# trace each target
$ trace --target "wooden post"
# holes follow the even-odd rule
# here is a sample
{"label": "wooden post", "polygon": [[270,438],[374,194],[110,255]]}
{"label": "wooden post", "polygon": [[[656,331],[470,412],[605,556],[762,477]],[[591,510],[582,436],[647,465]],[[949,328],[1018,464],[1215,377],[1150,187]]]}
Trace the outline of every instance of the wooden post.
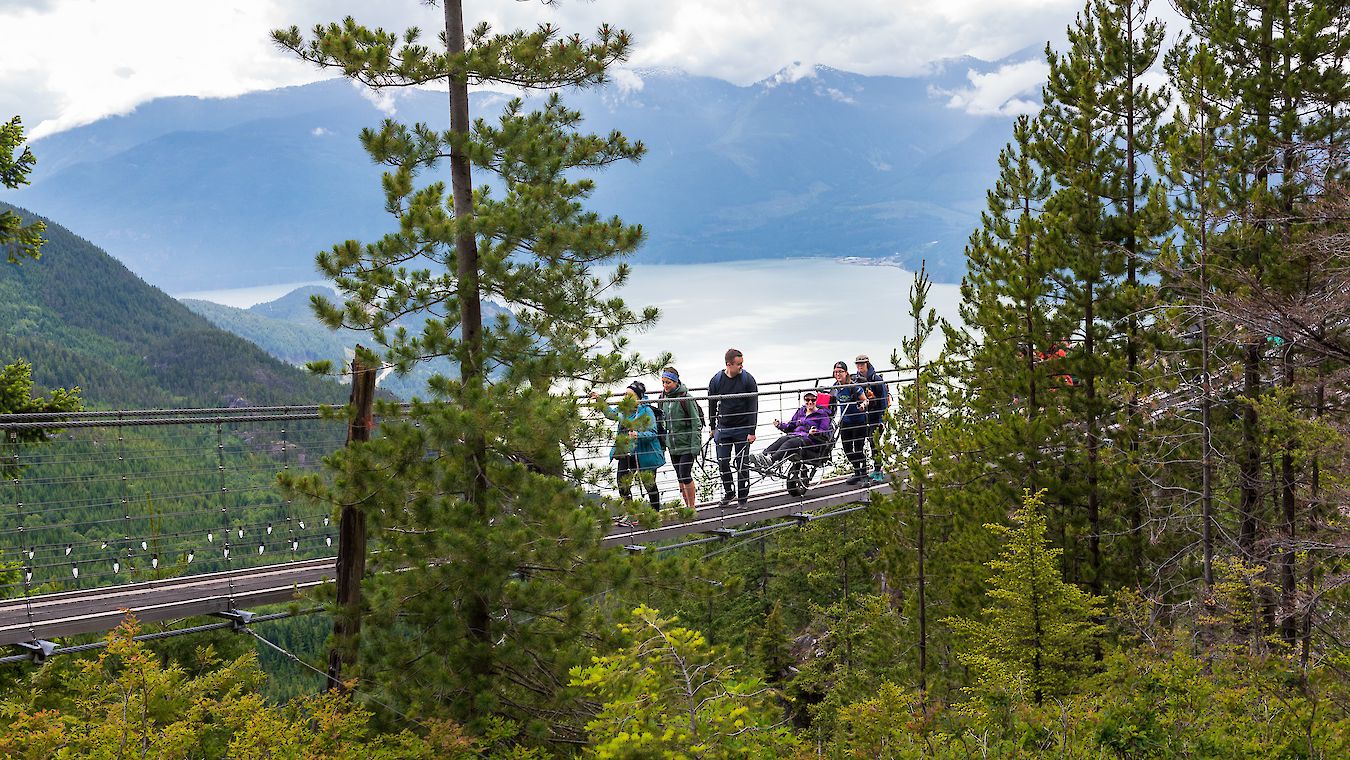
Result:
{"label": "wooden post", "polygon": [[[339,520],[339,540],[336,564],[337,604],[333,630],[334,640],[328,654],[328,661],[326,690],[342,689],[341,672],[344,664],[351,665],[356,661],[357,643],[361,625],[361,583],[365,570],[367,547],[367,527],[365,512],[356,506],[343,505]],[[348,425],[347,446],[370,440],[373,425],[373,403],[376,375],[374,367],[362,367],[359,358],[353,358],[351,368],[351,391],[349,406],[354,411]],[[363,350],[357,345],[357,357]]]}

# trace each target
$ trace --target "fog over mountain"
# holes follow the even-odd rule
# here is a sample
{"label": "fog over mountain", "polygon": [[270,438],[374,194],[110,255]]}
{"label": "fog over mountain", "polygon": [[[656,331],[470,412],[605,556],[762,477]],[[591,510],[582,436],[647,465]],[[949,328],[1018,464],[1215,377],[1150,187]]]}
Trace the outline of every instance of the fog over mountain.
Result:
{"label": "fog over mountain", "polygon": [[[998,65],[962,58],[919,78],[865,76],[827,69],[789,69],[749,87],[667,71],[628,73],[604,89],[565,93],[565,101],[585,114],[584,129],[603,133],[616,128],[645,143],[649,152],[640,164],[612,167],[598,174],[592,208],[643,225],[649,237],[635,260],[653,263],[691,263],[741,259],[852,256],[887,259],[914,269],[923,258],[938,280],[955,281],[964,270],[963,248],[996,173],[996,155],[1010,135],[1011,116],[976,116],[948,106],[947,92],[966,84],[968,72],[995,71]],[[380,188],[380,171],[361,150],[355,134],[385,118],[372,98],[342,79],[224,99],[168,98],[154,101],[133,112],[39,140],[32,147],[39,160],[30,185],[7,199],[61,221],[101,245],[147,281],[172,292],[312,280],[314,253],[344,239],[372,240],[390,229]],[[409,89],[386,100],[398,119],[446,126],[446,95]],[[474,114],[490,120],[509,96],[485,91],[473,96]]]}

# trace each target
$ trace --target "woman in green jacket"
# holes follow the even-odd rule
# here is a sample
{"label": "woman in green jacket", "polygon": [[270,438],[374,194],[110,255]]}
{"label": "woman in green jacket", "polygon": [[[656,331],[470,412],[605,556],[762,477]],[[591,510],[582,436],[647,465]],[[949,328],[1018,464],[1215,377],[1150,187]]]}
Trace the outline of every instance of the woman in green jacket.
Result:
{"label": "woman in green jacket", "polygon": [[661,380],[664,392],[659,402],[664,418],[664,426],[667,438],[666,444],[679,485],[680,492],[686,507],[692,509],[696,501],[696,487],[692,474],[693,464],[702,447],[703,413],[697,402],[690,398],[687,388],[681,381],[676,368],[667,366],[662,370]]}

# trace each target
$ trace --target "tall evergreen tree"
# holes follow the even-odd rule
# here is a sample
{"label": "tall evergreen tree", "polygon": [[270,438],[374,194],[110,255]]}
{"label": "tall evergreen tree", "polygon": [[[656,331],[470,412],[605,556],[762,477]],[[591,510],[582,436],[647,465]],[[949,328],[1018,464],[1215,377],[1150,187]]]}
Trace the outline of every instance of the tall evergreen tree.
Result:
{"label": "tall evergreen tree", "polygon": [[1023,116],[1014,125],[1013,142],[999,154],[1000,173],[994,188],[989,191],[981,228],[974,232],[966,249],[968,272],[962,283],[959,311],[964,328],[944,327],[948,357],[960,363],[951,366],[966,397],[962,412],[973,425],[961,425],[973,435],[971,454],[979,450],[977,466],[996,465],[997,493],[989,494],[992,502],[1000,502],[1024,488],[1050,487],[1052,478],[1043,471],[1045,451],[1057,449],[1062,380],[1055,375],[1063,370],[1046,360],[1051,347],[1068,326],[1055,318],[1055,303],[1062,293],[1054,280],[1055,262],[1045,256],[1043,204],[1050,195],[1050,181],[1029,152],[1036,137],[1034,122]]}
{"label": "tall evergreen tree", "polygon": [[[1167,54],[1166,67],[1179,102],[1175,113],[1164,129],[1158,163],[1175,197],[1175,216],[1180,233],[1177,243],[1163,254],[1162,279],[1166,291],[1164,299],[1184,305],[1175,311],[1169,326],[1185,335],[1178,348],[1189,349],[1193,358],[1177,357],[1182,373],[1189,365],[1198,367],[1198,420],[1184,421],[1178,434],[1187,437],[1196,425],[1200,433],[1199,457],[1180,456],[1183,461],[1199,459],[1199,474],[1185,471],[1180,462],[1168,462],[1169,485],[1182,487],[1171,491],[1195,496],[1199,504],[1202,579],[1208,593],[1214,584],[1216,499],[1224,499],[1217,480],[1220,458],[1216,449],[1214,412],[1219,390],[1215,380],[1224,374],[1216,348],[1211,259],[1215,242],[1225,224],[1222,216],[1222,189],[1230,184],[1224,175],[1231,169],[1222,156],[1235,125],[1230,122],[1231,114],[1222,104],[1232,101],[1226,74],[1207,45],[1192,45],[1187,39]],[[1190,504],[1183,504],[1184,510],[1171,510],[1191,514]],[[1189,403],[1176,404],[1187,409]]]}
{"label": "tall evergreen tree", "polygon": [[[922,436],[927,465],[911,475],[927,479],[925,494],[932,506],[925,530],[927,604],[958,614],[974,614],[982,598],[981,567],[996,549],[981,525],[1007,520],[1008,507],[1024,489],[1058,489],[1066,485],[1057,468],[1070,434],[1065,425],[1066,390],[1059,361],[1050,357],[1051,348],[1072,328],[1056,316],[1061,287],[1054,281],[1055,265],[1044,247],[1044,204],[1051,192],[1050,180],[1030,152],[1036,138],[1035,122],[1023,116],[1015,124],[1012,141],[999,156],[999,177],[987,196],[987,208],[966,249],[969,270],[961,284],[960,329],[944,324],[945,345],[943,360],[934,366],[932,392],[943,391],[938,405],[950,411]],[[951,639],[934,630],[925,652],[935,672],[952,673]],[[930,685],[938,694],[950,683]]]}
{"label": "tall evergreen tree", "polygon": [[[1140,313],[1153,298],[1145,280],[1158,238],[1167,227],[1166,203],[1142,168],[1153,146],[1165,95],[1142,85],[1142,76],[1157,59],[1164,31],[1160,23],[1147,21],[1148,4],[1139,0],[1091,0],[1067,31],[1069,47],[1062,55],[1046,47],[1049,72],[1040,119],[1042,138],[1037,144],[1037,156],[1055,178],[1056,190],[1047,203],[1046,246],[1055,252],[1064,280],[1063,316],[1077,324],[1064,362],[1074,380],[1073,414],[1086,439],[1081,456],[1065,462],[1081,485],[1063,510],[1069,533],[1086,532],[1086,558],[1069,555],[1074,563],[1085,561],[1093,590],[1101,591],[1109,573],[1101,541],[1104,532],[1131,535],[1129,556],[1116,563],[1113,580],[1136,579],[1142,556],[1138,533],[1142,521],[1139,488],[1130,473],[1137,456],[1139,416],[1137,393],[1144,384],[1140,360],[1147,344]],[[1075,525],[1074,514],[1083,513],[1087,526]],[[1113,514],[1103,515],[1103,505],[1114,505]],[[1105,443],[1109,427],[1114,446]]]}
{"label": "tall evergreen tree", "polygon": [[[390,122],[360,135],[373,160],[385,164],[386,209],[396,218],[396,229],[374,243],[345,242],[318,257],[319,268],[336,282],[345,304],[315,300],[316,312],[330,325],[370,330],[379,352],[364,359],[405,369],[425,357],[448,356],[459,366],[457,377],[436,376],[404,420],[386,407],[380,437],[336,456],[336,467],[356,480],[329,491],[313,481],[300,486],[327,498],[355,491],[380,545],[368,580],[370,624],[362,638],[362,677],[376,682],[383,700],[418,715],[448,714],[480,729],[491,716],[507,716],[544,741],[579,741],[583,719],[558,699],[568,668],[581,660],[591,607],[584,600],[614,584],[623,571],[599,545],[607,518],[598,507],[587,506],[562,451],[603,434],[582,416],[575,401],[583,386],[611,384],[635,368],[621,333],[654,322],[654,309],[637,316],[609,292],[629,277],[622,258],[639,246],[642,229],[583,209],[594,183],[578,172],[640,158],[644,148],[616,132],[601,137],[580,132],[581,117],[552,92],[533,111],[513,98],[495,120],[469,120],[468,84],[499,83],[541,90],[602,84],[609,66],[629,54],[629,36],[605,26],[589,42],[545,24],[532,31],[494,32],[484,23],[465,34],[459,0],[444,1],[443,50],[423,46],[417,28],[398,34],[345,21],[316,28],[308,41],[294,28],[273,33],[278,43],[303,58],[375,88],[446,82],[450,91],[449,130]],[[488,297],[511,311],[490,324],[481,322],[482,302]],[[450,185],[418,180],[449,163]],[[399,326],[408,314],[428,317],[418,332]],[[471,186],[471,170],[490,173],[494,182]]]}
{"label": "tall evergreen tree", "polygon": [[[937,313],[927,305],[932,284],[922,264],[915,276],[909,299],[913,330],[912,337],[902,339],[901,351],[891,357],[893,365],[911,367],[914,372],[914,383],[900,389],[896,412],[887,418],[886,452],[893,465],[887,470],[907,472],[913,487],[874,504],[873,513],[885,519],[876,532],[880,537],[897,530],[908,534],[905,540],[886,542],[912,548],[912,565],[915,584],[912,606],[916,635],[918,686],[920,692],[926,696],[928,667],[927,532],[928,525],[927,504],[929,442],[937,413],[927,366],[926,346],[939,329]],[[882,508],[883,504],[898,506],[914,517],[911,521]],[[904,568],[909,562],[894,563]]]}

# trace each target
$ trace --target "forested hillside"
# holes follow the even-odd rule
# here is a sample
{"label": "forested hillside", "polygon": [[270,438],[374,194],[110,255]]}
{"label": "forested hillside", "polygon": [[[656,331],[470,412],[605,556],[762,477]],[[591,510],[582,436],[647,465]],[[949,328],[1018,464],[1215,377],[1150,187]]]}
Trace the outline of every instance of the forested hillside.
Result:
{"label": "forested hillside", "polygon": [[[335,301],[338,296],[332,289],[320,286],[304,286],[274,300],[243,309],[195,299],[182,299],[183,304],[221,329],[238,336],[261,348],[269,354],[289,364],[300,366],[312,361],[332,361],[335,367],[350,359],[355,346],[369,339],[364,332],[343,328],[335,331],[322,324],[314,314],[310,298],[316,295]],[[403,375],[393,372],[382,372],[377,383],[380,389],[405,400],[426,395],[427,381],[436,373],[453,374],[453,365],[446,359],[417,362]],[[485,316],[511,315],[504,309],[488,301],[483,308]],[[420,329],[420,321],[404,319],[395,323],[413,329]]]}
{"label": "forested hillside", "polygon": [[[254,345],[216,327],[158,289],[147,284],[95,245],[48,219],[42,259],[0,269],[0,365],[23,359],[32,363],[36,385],[47,388],[80,386],[87,406],[106,408],[195,406],[204,407],[237,404],[293,404],[341,401],[347,393],[339,386],[274,359]],[[33,215],[2,203],[27,218]]]}

